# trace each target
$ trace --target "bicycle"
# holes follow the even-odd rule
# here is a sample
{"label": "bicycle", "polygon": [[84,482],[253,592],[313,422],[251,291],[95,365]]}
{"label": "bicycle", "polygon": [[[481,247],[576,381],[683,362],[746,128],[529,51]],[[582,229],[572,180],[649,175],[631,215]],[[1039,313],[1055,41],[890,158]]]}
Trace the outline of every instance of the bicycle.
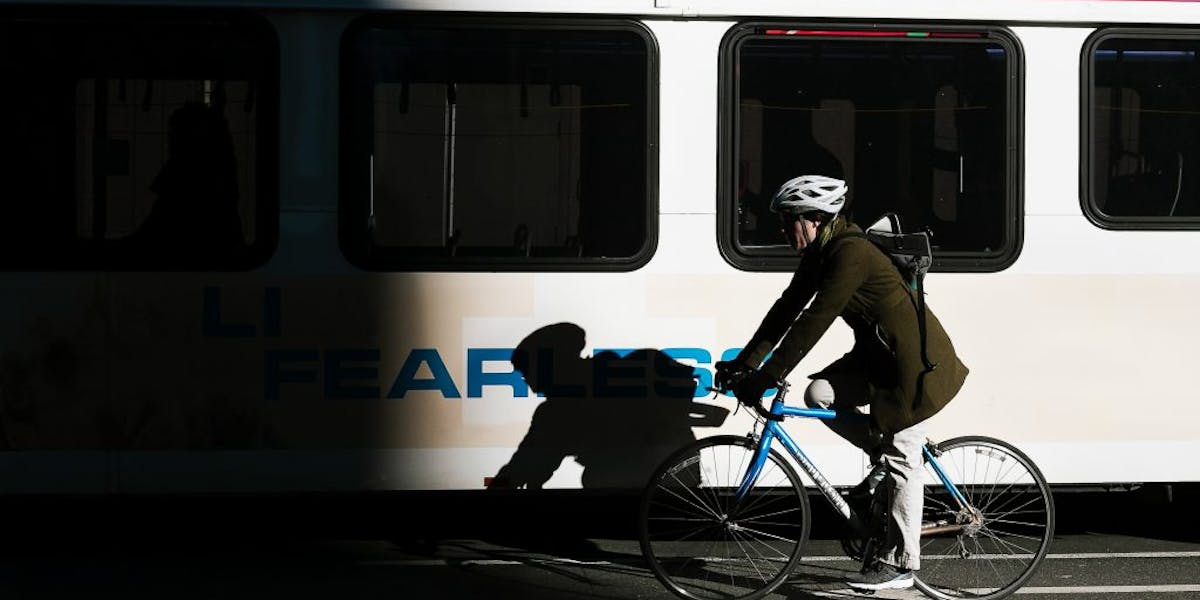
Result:
{"label": "bicycle", "polygon": [[[785,403],[788,385],[783,383],[768,410],[755,404],[756,426],[747,436],[722,435],[699,440],[671,454],[654,473],[643,494],[639,514],[639,536],[642,551],[656,577],[673,593],[688,600],[755,600],[782,586],[798,564],[811,527],[807,490],[794,469],[772,445],[777,438],[849,526],[842,548],[850,558],[861,559],[880,534],[880,502],[871,502],[872,510],[853,509],[781,426],[785,417],[832,419],[837,413],[829,409],[789,407]],[[1007,442],[983,436],[964,436],[937,443],[929,441],[923,449],[926,477],[922,534],[922,567],[914,583],[926,595],[939,600],[962,598],[997,600],[1016,592],[1033,574],[1048,552],[1055,519],[1053,498],[1043,475],[1027,456]]]}

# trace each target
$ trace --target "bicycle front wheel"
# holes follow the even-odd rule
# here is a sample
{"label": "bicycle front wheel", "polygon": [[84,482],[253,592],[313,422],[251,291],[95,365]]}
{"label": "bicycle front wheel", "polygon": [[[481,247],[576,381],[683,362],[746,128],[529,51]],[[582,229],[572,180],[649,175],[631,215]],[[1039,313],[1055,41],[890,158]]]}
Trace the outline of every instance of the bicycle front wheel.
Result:
{"label": "bicycle front wheel", "polygon": [[[1055,525],[1054,503],[1049,487],[1040,471],[1028,457],[1008,443],[987,437],[973,436],[952,439],[937,445],[935,455],[936,466],[926,460],[926,469],[921,565],[916,585],[926,595],[941,600],[965,598],[996,600],[1012,594],[1031,577],[1048,552]],[[958,502],[941,481],[938,469],[952,482],[966,500],[965,507]]]}
{"label": "bicycle front wheel", "polygon": [[798,562],[811,525],[807,493],[793,468],[775,450],[770,451],[759,475],[745,496],[738,500],[735,493],[752,465],[757,443],[744,437],[719,436],[701,440],[674,453],[657,470],[644,491],[640,509],[639,535],[642,551],[656,577],[673,593],[688,600],[752,600],[768,594],[784,582]]}

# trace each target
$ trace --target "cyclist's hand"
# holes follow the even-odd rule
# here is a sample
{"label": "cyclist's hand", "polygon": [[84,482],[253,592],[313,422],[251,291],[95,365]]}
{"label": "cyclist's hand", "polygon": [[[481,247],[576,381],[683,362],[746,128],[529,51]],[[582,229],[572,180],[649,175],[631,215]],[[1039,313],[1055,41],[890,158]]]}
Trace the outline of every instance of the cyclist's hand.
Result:
{"label": "cyclist's hand", "polygon": [[775,379],[761,370],[754,370],[735,384],[734,392],[740,402],[750,407],[759,406],[763,395],[768,389],[779,386]]}
{"label": "cyclist's hand", "polygon": [[737,361],[718,361],[715,365],[715,377],[714,381],[718,388],[722,390],[726,390],[731,389],[734,384],[745,375],[749,369],[741,363]]}

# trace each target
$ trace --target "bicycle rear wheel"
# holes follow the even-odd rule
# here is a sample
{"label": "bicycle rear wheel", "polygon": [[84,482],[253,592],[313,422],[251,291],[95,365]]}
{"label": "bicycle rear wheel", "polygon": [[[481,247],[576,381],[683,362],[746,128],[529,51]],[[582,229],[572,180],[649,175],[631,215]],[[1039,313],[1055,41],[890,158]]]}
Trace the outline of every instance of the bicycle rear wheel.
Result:
{"label": "bicycle rear wheel", "polygon": [[757,479],[744,498],[738,501],[735,493],[753,461],[756,443],[744,437],[718,436],[701,440],[674,453],[656,470],[643,494],[640,510],[639,534],[642,551],[656,577],[673,593],[688,600],[752,600],[768,594],[784,582],[798,562],[811,525],[807,493],[793,468],[772,449]]}
{"label": "bicycle rear wheel", "polygon": [[1032,576],[1048,551],[1056,523],[1052,494],[1042,474],[1028,457],[1007,442],[985,437],[971,436],[951,439],[936,446],[935,458],[942,471],[966,498],[967,506],[962,508],[941,482],[934,467],[927,460],[926,469],[921,566],[916,584],[926,595],[940,600],[964,598],[995,600],[1011,595]]}

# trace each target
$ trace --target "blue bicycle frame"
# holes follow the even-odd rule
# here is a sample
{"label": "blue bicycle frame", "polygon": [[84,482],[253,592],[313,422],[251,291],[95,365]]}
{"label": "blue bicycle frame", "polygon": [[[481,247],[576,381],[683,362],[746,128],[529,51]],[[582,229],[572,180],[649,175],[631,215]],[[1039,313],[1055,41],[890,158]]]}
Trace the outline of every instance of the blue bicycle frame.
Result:
{"label": "blue bicycle frame", "polygon": [[[743,499],[757,480],[766,462],[773,440],[778,439],[824,495],[847,520],[856,521],[851,509],[847,503],[782,427],[782,420],[766,419],[753,460],[736,493],[736,497],[739,501]],[[784,399],[787,387],[785,383],[773,401],[769,414],[778,418],[797,417],[829,420],[838,417],[837,411],[826,409],[800,408],[785,406]],[[931,466],[945,488],[958,504],[960,509],[966,508],[968,503],[965,497],[949,479],[938,462],[929,444],[923,448],[924,458]]]}

